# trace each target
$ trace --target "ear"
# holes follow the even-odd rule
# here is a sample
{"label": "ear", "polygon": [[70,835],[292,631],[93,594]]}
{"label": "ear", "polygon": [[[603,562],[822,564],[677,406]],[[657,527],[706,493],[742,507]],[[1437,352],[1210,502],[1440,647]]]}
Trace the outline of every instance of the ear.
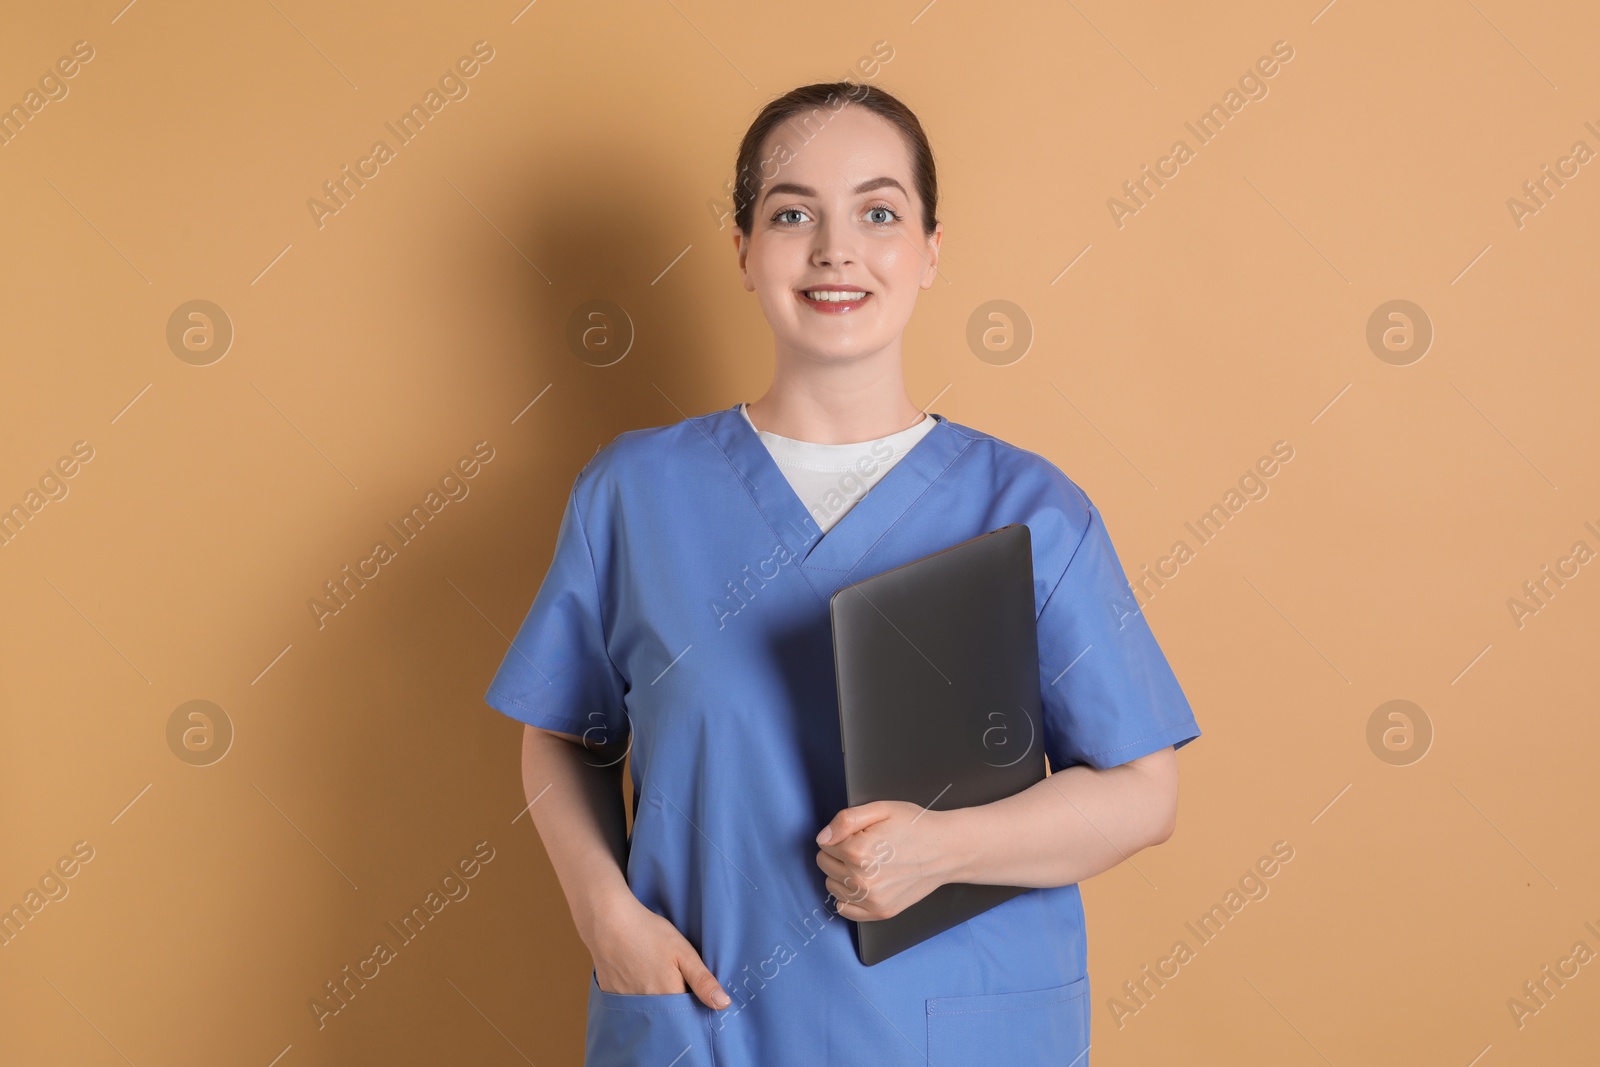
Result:
{"label": "ear", "polygon": [[933,233],[926,238],[924,254],[926,264],[925,269],[919,286],[924,289],[931,288],[938,275],[938,261],[943,232],[943,225],[941,221],[935,225]]}
{"label": "ear", "polygon": [[732,233],[732,240],[735,247],[737,262],[743,284],[747,291],[753,292],[755,288],[753,280],[750,276],[747,267],[747,260],[749,249],[749,240],[736,225]]}

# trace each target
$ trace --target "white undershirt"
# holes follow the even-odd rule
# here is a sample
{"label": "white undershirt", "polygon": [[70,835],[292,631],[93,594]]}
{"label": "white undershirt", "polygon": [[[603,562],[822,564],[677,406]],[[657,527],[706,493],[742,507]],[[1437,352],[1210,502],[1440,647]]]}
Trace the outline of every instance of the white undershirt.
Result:
{"label": "white undershirt", "polygon": [[928,414],[913,426],[873,441],[839,444],[822,444],[785,437],[755,428],[743,403],[739,410],[768,449],[797,496],[805,505],[823,533],[827,533],[938,421]]}

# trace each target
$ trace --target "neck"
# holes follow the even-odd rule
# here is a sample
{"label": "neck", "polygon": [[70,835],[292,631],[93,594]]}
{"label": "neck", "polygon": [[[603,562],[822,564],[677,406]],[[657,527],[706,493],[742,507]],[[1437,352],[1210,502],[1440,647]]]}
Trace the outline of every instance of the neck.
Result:
{"label": "neck", "polygon": [[878,439],[913,426],[924,418],[924,412],[907,396],[898,350],[846,364],[804,363],[779,357],[772,384],[761,398],[748,404],[748,415],[758,429],[786,437],[822,444],[842,444]]}

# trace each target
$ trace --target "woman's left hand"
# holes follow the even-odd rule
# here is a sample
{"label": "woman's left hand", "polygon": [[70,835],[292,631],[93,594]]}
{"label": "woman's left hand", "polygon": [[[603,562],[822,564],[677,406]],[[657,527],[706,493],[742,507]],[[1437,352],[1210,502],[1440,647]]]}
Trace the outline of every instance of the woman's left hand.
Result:
{"label": "woman's left hand", "polygon": [[887,918],[901,912],[946,882],[954,866],[953,841],[947,812],[927,809],[913,803],[898,801],[876,801],[841,810],[818,835],[817,864],[826,876],[826,888],[837,900],[837,914],[860,922]]}

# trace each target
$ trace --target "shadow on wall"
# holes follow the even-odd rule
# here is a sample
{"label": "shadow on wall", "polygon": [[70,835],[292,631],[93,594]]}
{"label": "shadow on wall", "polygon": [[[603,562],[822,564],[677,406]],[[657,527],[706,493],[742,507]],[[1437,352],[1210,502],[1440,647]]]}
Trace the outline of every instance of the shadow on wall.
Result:
{"label": "shadow on wall", "polygon": [[[441,406],[460,413],[428,437],[446,443],[423,468],[382,471],[383,490],[354,497],[338,539],[303,530],[283,587],[308,602],[293,650],[256,685],[260,699],[239,718],[261,753],[217,768],[275,786],[275,798],[320,850],[293,875],[315,921],[289,925],[271,987],[251,992],[286,1029],[300,1063],[430,1062],[509,1040],[530,1057],[575,1063],[581,1056],[589,961],[527,814],[520,781],[521,725],[485,705],[482,696],[545,575],[571,481],[596,450],[624,431],[676,421],[733,403],[736,390],[712,372],[708,301],[688,299],[693,263],[662,285],[645,261],[658,249],[664,266],[684,236],[647,209],[629,210],[623,187],[575,180],[551,195],[560,212],[518,196],[518,188],[549,186],[510,167],[468,178],[481,203],[501,204],[492,229],[463,208],[429,252],[449,286],[439,287],[413,264],[391,265],[364,290],[393,315],[397,288],[415,320],[450,319],[466,342],[456,351],[415,354],[456,364],[463,391]],[[610,319],[587,320],[588,355],[572,349],[574,310],[596,299],[612,301],[639,332],[618,362],[603,347],[629,328]],[[256,952],[264,901],[256,886],[238,886],[237,951]],[[551,147],[552,161],[587,149]]]}

